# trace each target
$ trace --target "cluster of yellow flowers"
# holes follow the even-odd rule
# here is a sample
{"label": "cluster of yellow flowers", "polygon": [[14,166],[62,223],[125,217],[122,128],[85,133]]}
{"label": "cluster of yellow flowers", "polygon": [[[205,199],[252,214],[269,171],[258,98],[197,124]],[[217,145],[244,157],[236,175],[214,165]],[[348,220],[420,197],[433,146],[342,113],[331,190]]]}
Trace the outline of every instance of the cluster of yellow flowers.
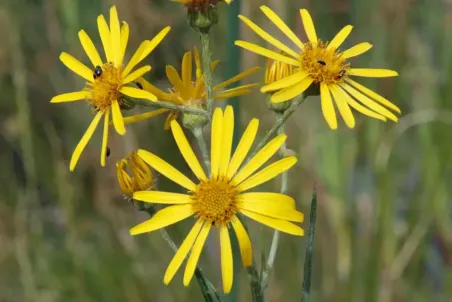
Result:
{"label": "cluster of yellow flowers", "polygon": [[[230,292],[233,279],[232,253],[229,232],[231,226],[237,235],[243,264],[249,267],[252,263],[252,246],[240,214],[280,231],[295,235],[304,235],[303,230],[293,222],[303,222],[303,214],[296,210],[294,199],[284,194],[269,192],[247,192],[251,189],[285,172],[297,162],[296,156],[288,156],[260,169],[284,144],[287,136],[281,134],[268,141],[257,152],[250,152],[257,133],[259,121],[253,118],[244,132],[235,151],[232,147],[234,127],[234,113],[232,107],[216,108],[212,114],[207,110],[208,88],[212,91],[211,97],[216,101],[247,94],[259,84],[250,84],[223,90],[230,85],[258,71],[259,67],[249,69],[219,84],[210,87],[205,78],[206,67],[212,73],[220,61],[213,61],[211,66],[203,66],[197,49],[184,53],[180,75],[174,66],[166,66],[166,76],[173,87],[165,93],[142,77],[152,69],[149,65],[138,67],[170,31],[170,27],[163,28],[153,39],[142,42],[128,62],[124,62],[129,36],[129,27],[126,22],[120,23],[115,6],[110,9],[109,25],[102,14],[96,19],[105,55],[103,59],[85,31],[79,31],[80,42],[92,64],[90,68],[64,51],[59,58],[67,67],[87,81],[84,90],[56,95],[50,102],[56,103],[86,100],[92,108],[94,119],[73,152],[69,167],[73,171],[83,151],[104,116],[104,125],[100,162],[104,167],[108,153],[108,131],[111,124],[120,136],[126,133],[125,125],[144,120],[163,113],[169,113],[164,128],[170,129],[182,155],[196,177],[196,183],[158,156],[141,149],[118,162],[116,166],[120,187],[125,194],[137,201],[169,205],[155,214],[151,219],[131,229],[132,235],[150,232],[170,225],[192,216],[196,217],[196,222],[169,265],[163,281],[169,283],[183,262],[188,257],[183,280],[187,286],[192,278],[205,241],[212,227],[218,227],[220,236],[223,291]],[[351,108],[365,115],[385,121],[398,119],[390,110],[400,113],[400,109],[386,99],[351,79],[352,76],[371,77],[397,77],[397,72],[384,69],[352,68],[349,59],[364,53],[373,46],[368,43],[361,43],[343,51],[339,49],[353,28],[347,24],[329,43],[318,39],[310,14],[304,9],[299,10],[308,41],[304,43],[269,7],[261,6],[261,11],[296,47],[288,47],[243,15],[238,16],[248,27],[278,51],[271,50],[245,41],[235,41],[236,45],[268,58],[264,84],[260,92],[269,93],[270,102],[275,104],[290,101],[305,93],[311,87],[319,91],[323,116],[332,130],[338,128],[334,103],[347,126],[353,129],[355,121]],[[206,167],[202,166],[185,135],[178,121],[183,112],[167,107],[134,116],[123,117],[123,112],[137,104],[139,99],[159,105],[164,103],[203,110],[211,121],[211,139],[210,158]],[[157,191],[154,185],[152,173],[148,165],[186,190],[186,194]],[[215,6],[221,0],[173,0],[185,4],[189,12],[201,13]],[[192,77],[194,60],[195,78]]]}

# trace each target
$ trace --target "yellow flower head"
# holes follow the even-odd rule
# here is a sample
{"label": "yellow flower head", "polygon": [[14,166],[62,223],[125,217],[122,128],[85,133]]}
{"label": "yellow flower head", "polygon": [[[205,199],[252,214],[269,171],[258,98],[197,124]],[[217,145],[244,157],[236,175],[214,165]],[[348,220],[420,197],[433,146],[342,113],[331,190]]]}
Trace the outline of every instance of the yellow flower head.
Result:
{"label": "yellow flower head", "polygon": [[239,18],[257,34],[267,42],[286,54],[282,54],[245,41],[235,41],[236,45],[279,62],[294,66],[294,73],[261,88],[261,92],[278,91],[271,96],[271,102],[283,102],[291,99],[304,92],[312,83],[320,86],[321,105],[324,116],[329,126],[333,129],[337,129],[337,122],[335,109],[333,105],[333,98],[340,113],[348,127],[353,128],[356,123],[350,107],[368,116],[382,120],[390,119],[397,122],[398,119],[388,108],[400,114],[400,109],[389,101],[376,93],[351,79],[350,76],[375,77],[391,77],[399,75],[395,71],[383,69],[352,68],[348,59],[364,53],[373,46],[367,42],[358,44],[344,51],[338,49],[351,32],[353,26],[347,25],[329,42],[324,42],[318,38],[310,15],[307,10],[301,8],[300,13],[309,42],[304,43],[297,37],[275,12],[265,6],[261,6],[262,11],[274,25],[280,29],[296,46],[296,51],[276,39],[246,17],[240,15]]}
{"label": "yellow flower head", "polygon": [[[167,92],[161,90],[142,78],[136,80],[140,83],[144,90],[156,95],[159,100],[179,105],[191,107],[205,108],[206,102],[206,87],[202,71],[199,53],[195,47],[192,55],[191,51],[186,52],[183,57],[181,69],[181,76],[173,66],[167,65],[166,70],[167,78],[173,87]],[[243,72],[213,87],[213,98],[216,100],[224,100],[230,98],[247,94],[251,92],[251,88],[259,84],[249,84],[225,90],[222,89],[234,83],[259,70],[259,67],[254,67]],[[150,112],[126,118],[123,120],[127,124],[144,120],[154,116],[162,112]],[[178,118],[178,112],[175,111],[170,113],[165,124],[165,129],[169,129],[171,121]],[[211,70],[213,71],[220,61],[212,61]],[[193,56],[195,63],[195,79],[192,78],[193,60]]]}
{"label": "yellow flower head", "polygon": [[122,103],[121,95],[156,101],[156,96],[151,93],[127,85],[152,69],[149,65],[133,70],[139,63],[147,57],[150,53],[161,41],[169,31],[171,27],[166,27],[153,39],[142,42],[140,46],[127,64],[123,63],[129,36],[129,28],[126,22],[120,25],[116,9],[114,5],[110,10],[110,22],[109,26],[102,14],[97,19],[99,32],[105,53],[105,61],[102,60],[91,39],[83,29],[78,33],[81,44],[92,64],[92,68],[88,67],[69,54],[64,52],[60,54],[60,59],[67,67],[87,81],[85,88],[81,91],[67,93],[58,95],[52,98],[51,103],[71,102],[85,99],[92,106],[95,116],[87,130],[75,149],[70,162],[70,171],[74,170],[82,152],[96,129],[102,117],[104,117],[104,127],[101,154],[101,165],[105,166],[108,135],[108,126],[111,113],[115,131],[123,136],[126,132],[121,112]]}
{"label": "yellow flower head", "polygon": [[[134,192],[139,191],[147,190],[152,187],[154,180],[153,175],[151,171],[144,161],[140,158],[136,152],[131,152],[126,158],[122,159],[116,163],[116,167],[118,182],[120,187],[124,194],[129,195],[127,196],[132,197]],[[130,174],[127,170],[127,166],[130,172]]]}
{"label": "yellow flower head", "polygon": [[246,163],[243,163],[255,139],[259,123],[257,119],[252,120],[245,131],[233,155],[232,148],[234,121],[234,114],[231,106],[227,106],[224,114],[219,107],[214,111],[211,133],[211,164],[209,176],[206,174],[177,121],[171,121],[171,129],[178,147],[186,162],[198,179],[195,183],[162,159],[151,153],[140,149],[137,154],[153,168],[187,190],[186,194],[155,191],[136,192],[132,197],[140,201],[170,205],[157,213],[153,218],[131,229],[132,235],[150,232],[175,223],[189,217],[196,217],[196,222],[169,265],[164,277],[165,285],[170,282],[186,257],[190,253],[184,275],[184,286],[188,285],[192,277],[206,239],[212,227],[218,227],[220,235],[222,274],[224,292],[229,293],[233,280],[233,263],[230,238],[228,230],[231,226],[237,236],[244,266],[250,266],[252,262],[252,251],[251,242],[245,229],[237,215],[239,213],[280,231],[299,236],[305,234],[300,227],[290,222],[303,222],[303,214],[295,209],[295,201],[290,197],[281,193],[259,192],[245,192],[273,178],[292,167],[298,160],[293,156],[287,157],[259,170],[279,149],[286,140],[286,136],[282,134],[273,139]]}

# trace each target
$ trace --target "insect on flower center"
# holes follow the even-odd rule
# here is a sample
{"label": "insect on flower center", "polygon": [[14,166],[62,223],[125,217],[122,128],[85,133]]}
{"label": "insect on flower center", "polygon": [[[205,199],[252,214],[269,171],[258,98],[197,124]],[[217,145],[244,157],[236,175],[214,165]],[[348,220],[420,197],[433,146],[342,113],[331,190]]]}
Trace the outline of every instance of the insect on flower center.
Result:
{"label": "insect on flower center", "polygon": [[237,190],[228,183],[222,180],[210,180],[205,182],[200,183],[192,196],[194,210],[197,216],[211,223],[219,225],[223,225],[230,221],[234,215],[238,212],[237,201]]}
{"label": "insect on flower center", "polygon": [[314,83],[318,84],[322,82],[329,84],[335,84],[343,81],[347,75],[350,68],[345,58],[342,58],[334,48],[327,49],[328,43],[324,43],[320,40],[315,44],[309,42],[304,44],[304,49],[301,55],[301,68],[310,73],[310,77],[314,79]]}
{"label": "insect on flower center", "polygon": [[122,67],[118,67],[114,66],[112,62],[104,64],[103,66],[97,66],[93,71],[93,76],[94,82],[88,82],[85,89],[91,93],[88,98],[88,102],[93,106],[94,110],[99,111],[103,111],[110,107],[113,101],[120,99],[120,94],[119,90],[122,84]]}

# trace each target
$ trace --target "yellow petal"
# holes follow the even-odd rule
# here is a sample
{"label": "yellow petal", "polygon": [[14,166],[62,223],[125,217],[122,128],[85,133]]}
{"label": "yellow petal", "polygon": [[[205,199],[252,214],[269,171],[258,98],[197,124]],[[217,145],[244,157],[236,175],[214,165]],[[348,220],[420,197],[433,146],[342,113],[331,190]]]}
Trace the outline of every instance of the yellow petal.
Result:
{"label": "yellow petal", "polygon": [[180,93],[184,99],[188,97],[191,84],[186,86],[180,77],[178,73],[174,67],[167,64],[166,69],[166,74],[168,79],[171,83]]}
{"label": "yellow petal", "polygon": [[185,53],[182,62],[182,82],[183,80],[185,86],[187,87],[191,87],[192,86],[191,81],[192,83],[192,58],[191,51]]}
{"label": "yellow petal", "polygon": [[164,282],[167,286],[172,279],[188,254],[194,243],[204,223],[200,218],[193,227],[177,251],[175,255],[171,261],[165,273]]}
{"label": "yellow petal", "polygon": [[248,89],[238,88],[230,91],[223,91],[219,93],[214,95],[214,97],[215,101],[228,99],[231,98],[239,96],[244,96],[242,95],[250,94],[252,91]]}
{"label": "yellow petal", "polygon": [[247,192],[249,193],[244,193],[240,194],[238,198],[245,201],[250,200],[258,200],[262,203],[268,202],[273,203],[277,203],[281,208],[295,209],[295,200],[291,197],[287,195],[279,193],[267,192]]}
{"label": "yellow petal", "polygon": [[106,57],[106,61],[109,62],[113,62],[113,56],[111,44],[111,40],[110,31],[108,27],[107,23],[103,15],[99,15],[97,19],[98,28],[101,39]]}
{"label": "yellow petal", "polygon": [[103,112],[99,111],[95,116],[93,120],[88,128],[82,138],[77,145],[72,155],[70,163],[70,171],[74,171],[76,165],[84,149],[91,138],[103,115]]}
{"label": "yellow petal", "polygon": [[222,145],[223,141],[222,137],[223,133],[223,113],[221,108],[216,108],[214,112],[213,117],[211,133],[211,178],[215,180],[218,176],[220,169],[220,163],[222,150],[223,146]]}
{"label": "yellow petal", "polygon": [[282,20],[276,13],[266,6],[261,6],[260,8],[265,15],[269,18],[271,22],[275,24],[277,28],[281,30],[293,43],[299,47],[302,51],[304,47],[302,42],[300,40],[288,26]]}
{"label": "yellow petal", "polygon": [[358,56],[366,52],[374,46],[367,42],[363,42],[363,43],[358,44],[344,51],[341,55],[341,57],[345,58],[349,58],[353,57]]}
{"label": "yellow petal", "polygon": [[370,117],[371,117],[385,121],[387,120],[385,117],[363,106],[357,102],[348,94],[343,90],[340,88],[337,90],[340,91],[347,103],[353,108],[359,112]]}
{"label": "yellow petal", "polygon": [[349,128],[354,128],[355,124],[355,120],[351,110],[349,106],[346,101],[345,97],[340,93],[339,88],[335,85],[330,85],[332,86],[328,86],[328,87],[332,93],[336,104],[340,113],[346,124]]}
{"label": "yellow petal", "polygon": [[129,36],[129,27],[127,23],[125,22],[123,22],[123,24],[121,28],[120,37],[120,50],[118,59],[119,65],[122,65],[123,63],[124,58],[128,42]]}
{"label": "yellow petal", "polygon": [[131,87],[124,86],[120,88],[120,92],[125,95],[129,96],[133,98],[141,99],[145,99],[151,101],[157,101],[157,97],[153,94],[152,93],[145,90],[143,90]]}
{"label": "yellow petal", "polygon": [[297,158],[295,156],[291,156],[282,159],[270,165],[244,181],[239,185],[237,189],[242,192],[266,182],[269,180],[274,178],[285,171],[289,169],[297,162]]}
{"label": "yellow petal", "polygon": [[299,84],[309,75],[308,72],[304,71],[305,70],[301,70],[293,74],[283,78],[270,84],[266,85],[261,88],[261,92],[266,92],[278,90],[297,84]]}
{"label": "yellow petal", "polygon": [[246,210],[240,210],[240,212],[248,217],[261,223],[268,226],[280,231],[286,233],[299,236],[303,236],[304,234],[304,230],[292,223],[284,220],[277,219],[262,215]]}
{"label": "yellow petal", "polygon": [[334,37],[328,45],[327,49],[335,49],[339,48],[352,31],[353,27],[354,26],[348,25],[347,25]]}
{"label": "yellow petal", "polygon": [[151,66],[149,65],[147,65],[142,67],[127,75],[122,82],[123,85],[131,82],[139,78],[151,70]]}
{"label": "yellow petal", "polygon": [[277,103],[287,101],[294,98],[302,93],[313,83],[313,79],[310,77],[305,77],[301,82],[285,88],[275,93],[271,96],[271,102]]}
{"label": "yellow petal", "polygon": [[191,198],[190,195],[184,194],[175,193],[159,191],[138,191],[133,194],[133,199],[138,200],[145,202],[161,204],[187,204],[191,202]]}
{"label": "yellow petal", "polygon": [[211,223],[204,223],[204,224],[193,246],[193,248],[189,257],[186,268],[184,273],[183,282],[184,286],[188,286],[193,276],[198,261],[204,245],[208,235],[211,227]]}
{"label": "yellow petal", "polygon": [[159,44],[165,37],[167,35],[171,28],[170,26],[167,26],[158,33],[150,42],[147,46],[142,53],[140,58],[139,61],[140,62],[148,56]]}
{"label": "yellow petal", "polygon": [[206,181],[207,177],[196,156],[180,126],[176,121],[171,121],[171,129],[175,140],[182,155],[189,166],[198,179],[202,181]]}
{"label": "yellow petal", "polygon": [[398,121],[398,118],[391,112],[387,109],[380,105],[376,102],[367,97],[360,92],[350,86],[351,85],[344,84],[340,87],[344,89],[349,93],[355,98],[366,106],[378,113],[396,122]]}
{"label": "yellow petal", "polygon": [[78,92],[73,92],[61,94],[56,96],[52,98],[50,102],[52,103],[56,103],[69,102],[81,100],[86,98],[89,94],[85,91],[76,91]]}
{"label": "yellow petal", "polygon": [[138,154],[141,158],[153,168],[171,180],[185,188],[190,191],[195,191],[196,185],[188,178],[172,166],[157,156],[145,150],[139,149]]}
{"label": "yellow petal", "polygon": [[303,214],[297,210],[281,206],[280,202],[274,201],[265,201],[254,199],[245,199],[241,196],[240,200],[243,201],[239,203],[239,208],[245,210],[255,213],[267,216],[272,218],[290,221],[298,222],[302,222],[304,218]]}
{"label": "yellow petal", "polygon": [[220,236],[221,258],[221,266],[222,276],[223,290],[225,294],[229,293],[232,287],[233,281],[233,257],[230,239],[228,229],[225,225],[220,228]]}
{"label": "yellow petal", "polygon": [[264,164],[273,156],[286,140],[287,136],[283,134],[276,137],[269,142],[244,166],[236,175],[232,180],[233,184],[239,184],[247,178]]}
{"label": "yellow petal", "polygon": [[259,68],[261,67],[254,67],[242,72],[235,76],[213,87],[213,91],[226,87],[231,84],[236,82],[261,69]]}
{"label": "yellow petal", "polygon": [[275,52],[259,46],[245,41],[244,41],[239,40],[235,41],[235,46],[236,45],[243,48],[255,53],[269,58],[278,61],[291,65],[300,66],[300,62],[299,61],[294,59]]}
{"label": "yellow petal", "polygon": [[245,229],[243,225],[237,217],[233,217],[231,221],[233,227],[237,237],[240,249],[241,255],[242,260],[244,267],[248,267],[252,265],[252,246],[251,241],[246,230]]}
{"label": "yellow petal", "polygon": [[250,90],[248,89],[261,85],[258,83],[254,83],[256,84],[251,84],[243,85],[233,88],[232,88],[218,92],[214,95],[219,95],[225,93],[229,93],[244,90]]}
{"label": "yellow petal", "polygon": [[391,102],[385,98],[376,93],[362,85],[354,81],[349,78],[345,80],[363,93],[385,106],[399,113],[401,113],[400,109]]}
{"label": "yellow petal", "polygon": [[169,109],[165,109],[164,108],[160,109],[145,113],[132,116],[124,118],[123,119],[124,124],[126,125],[139,122],[157,116],[161,114],[169,111]]}
{"label": "yellow petal", "polygon": [[385,69],[375,69],[357,68],[353,68],[347,73],[350,75],[365,77],[373,77],[377,78],[382,77],[391,77],[398,76],[398,74],[396,71]]}
{"label": "yellow petal", "polygon": [[78,34],[80,41],[85,52],[94,66],[102,66],[102,61],[98,52],[92,41],[85,31],[84,30],[80,30]]}
{"label": "yellow petal", "polygon": [[321,106],[323,114],[324,117],[328,124],[331,129],[337,129],[338,123],[337,125],[337,120],[335,111],[331,95],[327,84],[325,83],[321,83],[320,87],[321,99]]}
{"label": "yellow petal", "polygon": [[274,46],[284,52],[288,54],[297,59],[301,56],[300,55],[276,39],[246,17],[239,15],[238,17],[247,25],[258,35],[270,44]]}
{"label": "yellow petal", "polygon": [[158,88],[150,83],[148,81],[141,77],[136,80],[138,82],[142,85],[143,89],[150,92],[156,96],[159,100],[162,100],[167,101],[171,99],[171,95],[170,94],[163,91]]}
{"label": "yellow petal", "polygon": [[251,147],[253,143],[257,133],[259,123],[259,119],[253,119],[249,124],[242,137],[238,145],[230,162],[227,173],[227,179],[231,179],[237,171],[243,162]]}
{"label": "yellow petal", "polygon": [[121,111],[120,110],[119,104],[117,100],[114,100],[112,103],[111,107],[112,109],[112,114],[113,124],[115,129],[118,134],[123,135],[126,133],[126,132]]}
{"label": "yellow petal", "polygon": [[110,111],[108,108],[105,113],[104,122],[103,137],[102,141],[101,156],[101,166],[105,166],[106,164],[106,159],[108,138],[109,122]]}
{"label": "yellow petal", "polygon": [[143,41],[133,55],[126,66],[122,73],[122,76],[125,77],[129,74],[136,65],[141,61],[140,58],[145,49],[149,46],[150,42],[151,41],[145,40],[147,41]]}
{"label": "yellow petal", "polygon": [[300,13],[304,27],[307,36],[310,42],[316,45],[318,40],[313,22],[311,17],[309,13],[306,9],[300,9]]}
{"label": "yellow petal", "polygon": [[222,130],[222,136],[220,160],[219,175],[221,176],[225,176],[227,172],[229,164],[232,148],[234,128],[234,114],[232,106],[227,106],[224,113],[223,123]]}
{"label": "yellow petal", "polygon": [[120,64],[119,59],[121,50],[120,33],[120,24],[116,8],[117,7],[113,6],[110,9],[110,20],[111,40],[112,55],[115,66],[119,66]]}
{"label": "yellow petal", "polygon": [[62,52],[59,57],[63,64],[75,73],[82,77],[88,81],[93,82],[93,70],[92,70],[75,58],[67,53],[63,52]]}
{"label": "yellow petal", "polygon": [[152,218],[134,227],[130,231],[130,235],[136,235],[144,233],[151,232],[176,223],[189,217],[194,214],[193,208],[191,204],[185,204],[181,205],[176,205],[170,206],[158,211]]}

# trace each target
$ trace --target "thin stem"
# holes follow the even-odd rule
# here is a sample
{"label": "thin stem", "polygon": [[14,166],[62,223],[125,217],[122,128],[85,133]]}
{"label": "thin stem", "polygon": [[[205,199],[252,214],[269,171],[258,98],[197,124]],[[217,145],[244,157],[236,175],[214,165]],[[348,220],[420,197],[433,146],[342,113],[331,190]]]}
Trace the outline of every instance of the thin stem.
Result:
{"label": "thin stem", "polygon": [[277,121],[273,127],[268,131],[264,137],[257,146],[249,157],[250,158],[252,158],[259,150],[263,148],[278,131],[278,130],[292,114],[302,102],[306,99],[307,95],[303,93],[296,97],[292,102],[290,106],[282,113],[281,118],[277,120]]}
{"label": "thin stem", "polygon": [[200,115],[209,118],[209,115],[207,111],[201,109],[184,106],[168,103],[169,102],[159,101],[155,102],[138,99],[136,99],[136,105],[155,108],[164,108],[172,110],[179,111],[185,113],[190,113]]}
{"label": "thin stem", "polygon": [[204,161],[205,169],[206,167],[207,171],[210,171],[210,166],[209,155],[206,142],[205,141],[202,131],[202,127],[197,127],[194,129],[192,129],[192,131],[198,142],[199,147],[201,151],[202,156]]}
{"label": "thin stem", "polygon": [[308,242],[306,248],[305,260],[304,267],[304,276],[302,296],[302,302],[309,302],[310,296],[311,277],[312,269],[313,249],[315,230],[316,215],[317,201],[317,194],[316,185],[314,184],[312,199],[311,204],[310,216],[310,220],[308,232]]}
{"label": "thin stem", "polygon": [[203,64],[202,63],[204,81],[206,86],[207,110],[207,111],[210,116],[212,115],[213,107],[212,85],[212,81],[211,62],[212,64],[211,54],[209,34],[201,32],[200,34],[201,38],[201,53]]}

